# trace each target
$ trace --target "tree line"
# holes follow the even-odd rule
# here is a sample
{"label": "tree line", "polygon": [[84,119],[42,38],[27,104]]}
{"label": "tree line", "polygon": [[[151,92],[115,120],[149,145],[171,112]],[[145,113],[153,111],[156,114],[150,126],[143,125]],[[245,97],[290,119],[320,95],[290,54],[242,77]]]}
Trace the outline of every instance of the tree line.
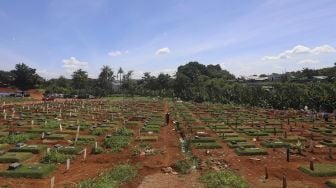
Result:
{"label": "tree line", "polygon": [[[120,67],[115,73],[112,68],[108,66],[103,66],[99,75],[96,79],[89,78],[87,72],[81,69],[74,71],[70,79],[61,76],[56,79],[45,80],[38,75],[35,70],[22,63],[17,65],[13,71],[0,71],[0,80],[1,84],[14,86],[23,90],[31,88],[43,88],[48,93],[58,93],[82,96],[91,95],[103,97],[115,94],[121,94],[130,96],[141,95],[139,96],[169,97],[198,102],[216,102],[228,104],[235,104],[247,106],[281,109],[289,109],[287,108],[301,109],[305,106],[317,110],[333,110],[336,106],[336,66],[315,70],[306,68],[300,71],[293,72],[289,72],[282,74],[280,80],[276,82],[256,84],[250,84],[248,81],[241,78],[237,78],[227,70],[223,70],[219,65],[204,65],[197,62],[190,62],[184,65],[179,66],[174,76],[162,73],[156,76],[146,71],[140,79],[132,79],[133,71],[124,72]],[[313,77],[322,75],[328,77],[323,81],[314,81]],[[266,75],[259,75],[262,77],[268,76]],[[296,77],[293,81],[292,77]]]}

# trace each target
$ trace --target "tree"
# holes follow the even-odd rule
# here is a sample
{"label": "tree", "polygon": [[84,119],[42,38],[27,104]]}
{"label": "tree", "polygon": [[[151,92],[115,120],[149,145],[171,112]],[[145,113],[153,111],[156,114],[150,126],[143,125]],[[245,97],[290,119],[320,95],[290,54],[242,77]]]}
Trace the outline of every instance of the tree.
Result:
{"label": "tree", "polygon": [[119,74],[119,80],[120,86],[121,88],[121,83],[122,75],[124,72],[122,68],[120,67],[117,73],[117,77]]}
{"label": "tree", "polygon": [[44,79],[39,76],[36,72],[36,69],[31,68],[25,64],[23,63],[19,64],[16,64],[15,69],[10,72],[13,74],[13,82],[14,86],[15,86],[22,90],[25,90],[38,87],[38,85],[44,82]]}
{"label": "tree", "polygon": [[78,70],[74,72],[73,71],[72,78],[72,84],[73,88],[78,90],[82,89],[82,90],[86,89],[86,85],[88,81],[88,76],[87,72],[81,69]]}
{"label": "tree", "polygon": [[112,82],[114,79],[114,73],[112,69],[108,66],[103,66],[99,75],[97,82],[98,82],[98,86],[102,92],[101,94],[104,95],[108,94],[112,89]]}

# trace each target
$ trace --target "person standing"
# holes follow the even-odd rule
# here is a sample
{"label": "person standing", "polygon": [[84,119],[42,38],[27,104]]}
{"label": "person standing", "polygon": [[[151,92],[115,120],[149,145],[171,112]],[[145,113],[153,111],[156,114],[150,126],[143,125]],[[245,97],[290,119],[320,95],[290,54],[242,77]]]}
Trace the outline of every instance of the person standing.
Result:
{"label": "person standing", "polygon": [[166,126],[167,125],[169,125],[170,117],[170,115],[168,111],[165,115]]}

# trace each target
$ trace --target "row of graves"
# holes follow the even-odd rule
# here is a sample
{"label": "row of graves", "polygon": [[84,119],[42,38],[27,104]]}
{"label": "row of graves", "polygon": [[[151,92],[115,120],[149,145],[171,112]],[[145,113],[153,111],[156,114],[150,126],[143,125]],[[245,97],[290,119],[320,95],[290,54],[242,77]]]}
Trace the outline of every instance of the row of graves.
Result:
{"label": "row of graves", "polygon": [[[6,177],[25,178],[43,178],[52,176],[59,168],[60,165],[66,165],[66,170],[70,169],[70,165],[77,160],[85,161],[88,155],[93,155],[105,153],[121,152],[130,145],[132,141],[145,140],[158,140],[158,132],[162,123],[163,107],[163,103],[143,100],[113,100],[103,99],[101,100],[82,100],[59,102],[46,102],[37,104],[7,105],[2,107],[2,115],[0,118],[0,176]],[[56,181],[52,178],[52,182]]]}
{"label": "row of graves", "polygon": [[[216,104],[204,104],[184,103],[175,105],[178,112],[177,116],[184,127],[192,143],[192,148],[196,150],[204,150],[209,153],[212,150],[222,151],[224,145],[233,150],[237,157],[246,156],[251,159],[262,160],[265,155],[279,155],[273,152],[277,150],[283,153],[283,162],[290,163],[293,158],[301,164],[298,170],[311,176],[327,176],[332,178],[326,182],[331,185],[335,181],[332,176],[336,176],[336,164],[334,155],[336,148],[336,120],[325,121],[322,117],[313,119],[308,114],[298,111],[283,111],[236,107],[232,106]],[[268,178],[267,166],[265,168],[265,178]]]}

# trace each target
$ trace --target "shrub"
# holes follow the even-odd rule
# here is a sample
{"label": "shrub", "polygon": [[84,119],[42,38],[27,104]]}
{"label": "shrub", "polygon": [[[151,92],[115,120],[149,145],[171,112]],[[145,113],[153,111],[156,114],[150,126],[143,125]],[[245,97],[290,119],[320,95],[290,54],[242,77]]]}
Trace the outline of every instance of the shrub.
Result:
{"label": "shrub", "polygon": [[228,170],[224,170],[226,171],[212,172],[203,173],[199,179],[204,185],[205,183],[205,187],[210,188],[224,187],[241,188],[248,188],[249,186],[247,182],[244,179],[233,172]]}
{"label": "shrub", "polygon": [[105,138],[104,141],[104,146],[108,148],[111,148],[113,152],[117,152],[122,150],[123,148],[127,147],[131,140],[132,139],[128,136],[112,136],[109,138]]}
{"label": "shrub", "polygon": [[41,162],[44,163],[65,163],[67,159],[71,159],[74,158],[70,155],[66,155],[68,154],[61,153],[56,150],[51,150],[49,153],[42,157]]}
{"label": "shrub", "polygon": [[174,168],[179,172],[183,174],[187,174],[191,172],[191,168],[192,166],[188,160],[179,160],[174,164]]}
{"label": "shrub", "polygon": [[134,133],[130,130],[126,128],[123,127],[118,129],[117,130],[114,134],[116,136],[132,136],[133,134]]}

